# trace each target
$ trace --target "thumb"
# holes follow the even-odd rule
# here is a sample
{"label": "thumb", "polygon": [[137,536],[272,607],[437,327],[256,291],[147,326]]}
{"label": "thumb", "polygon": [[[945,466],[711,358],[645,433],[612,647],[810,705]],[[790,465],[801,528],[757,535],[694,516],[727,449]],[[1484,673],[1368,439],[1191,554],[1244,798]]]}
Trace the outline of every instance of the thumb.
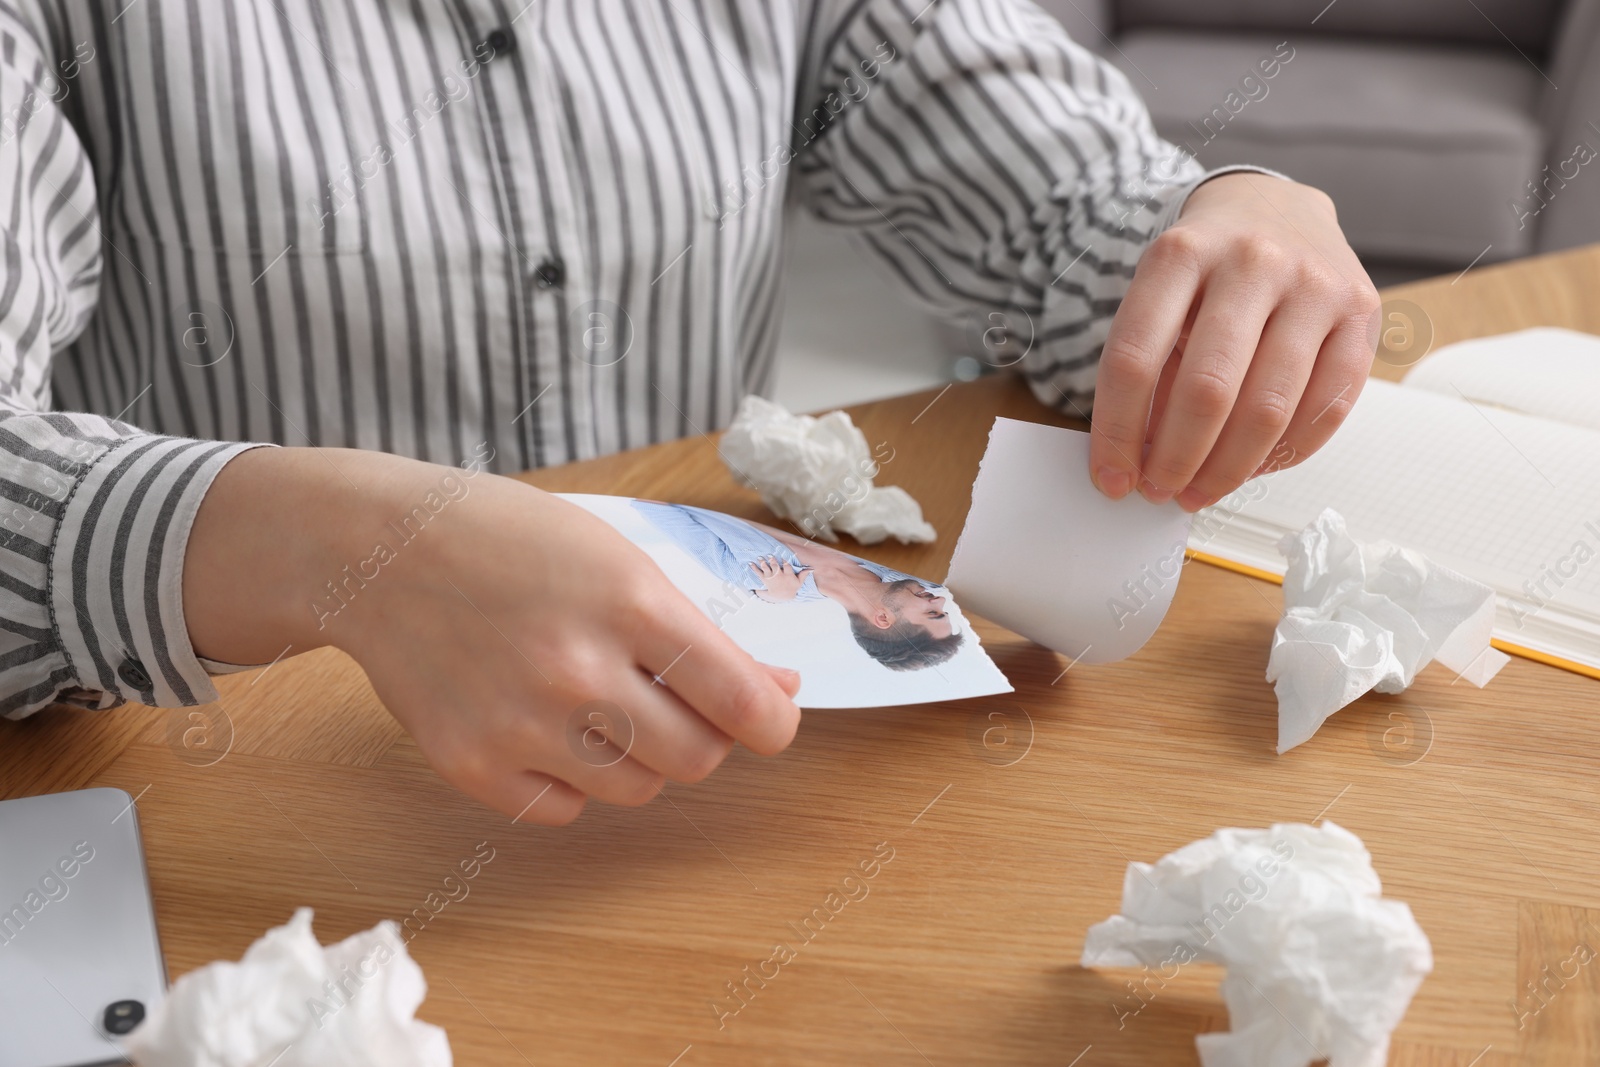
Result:
{"label": "thumb", "polygon": [[775,680],[791,699],[798,693],[801,683],[800,673],[791,669],[769,664],[762,664]]}

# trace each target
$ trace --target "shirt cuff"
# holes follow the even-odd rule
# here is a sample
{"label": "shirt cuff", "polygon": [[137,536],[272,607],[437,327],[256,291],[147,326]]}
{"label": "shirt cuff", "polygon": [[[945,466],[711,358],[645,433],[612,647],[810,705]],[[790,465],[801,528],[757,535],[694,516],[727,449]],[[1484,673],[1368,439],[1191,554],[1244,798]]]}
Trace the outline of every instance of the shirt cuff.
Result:
{"label": "shirt cuff", "polygon": [[238,664],[198,657],[198,661],[208,675],[220,675],[248,671],[270,666],[272,663]]}
{"label": "shirt cuff", "polygon": [[151,435],[122,438],[95,458],[65,500],[50,559],[49,605],[55,637],[80,688],[104,691],[116,704],[126,700],[167,707],[196,705],[219,698],[190,641],[183,609],[182,578],[188,538],[195,515],[214,478],[232,458],[262,444],[214,442]]}
{"label": "shirt cuff", "polygon": [[1164,206],[1157,217],[1152,237],[1163,232],[1176,222],[1189,198],[1199,186],[1212,179],[1230,173],[1256,173],[1283,180],[1294,180],[1281,173],[1254,165],[1241,164],[1221,167],[1207,172],[1180,189]]}

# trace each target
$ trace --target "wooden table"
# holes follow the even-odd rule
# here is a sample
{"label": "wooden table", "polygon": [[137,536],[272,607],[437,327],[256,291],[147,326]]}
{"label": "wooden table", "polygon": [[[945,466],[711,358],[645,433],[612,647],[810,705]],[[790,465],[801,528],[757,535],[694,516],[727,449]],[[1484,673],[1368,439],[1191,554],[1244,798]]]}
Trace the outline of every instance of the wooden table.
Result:
{"label": "wooden table", "polygon": [[[215,958],[237,958],[255,937],[309,903],[323,941],[413,913],[411,949],[432,985],[421,1015],[447,1027],[460,1065],[619,1063],[688,1067],[716,1064],[1195,1064],[1194,1034],[1227,1025],[1213,968],[1188,967],[1134,1016],[1124,973],[1077,966],[1086,927],[1116,911],[1124,868],[1226,827],[1333,818],[1366,840],[1390,895],[1409,902],[1432,940],[1437,964],[1398,1032],[1391,1063],[1420,1067],[1600,1063],[1600,963],[1585,967],[1519,1025],[1512,1004],[1547,966],[1556,971],[1600,922],[1600,726],[1596,682],[1518,659],[1482,692],[1433,667],[1403,696],[1361,699],[1288,756],[1275,756],[1275,701],[1262,676],[1281,598],[1276,586],[1199,564],[1187,568],[1168,621],[1144,651],[1121,665],[1076,667],[989,624],[977,629],[1017,688],[1009,697],[891,710],[809,713],[792,748],[774,760],[736,752],[706,785],[674,788],[644,809],[592,809],[566,830],[515,826],[443,786],[383,710],[351,661],[325,650],[221,681],[222,702],[198,713],[129,707],[106,713],[55,711],[0,728],[0,796],[111,784],[137,795],[163,940],[174,977]],[[931,547],[874,547],[863,554],[924,576],[944,575],[988,427],[996,415],[1049,420],[1013,380],[992,379],[855,409],[868,440],[895,449],[880,481],[911,490],[941,534]],[[1600,251],[1590,249],[1393,290],[1431,316],[1437,343],[1541,323],[1600,331]],[[545,489],[646,495],[763,517],[757,498],[730,481],[707,440],[691,440],[527,476]],[[893,858],[735,1016],[727,986],[762,961],[874,853]],[[445,879],[484,842],[494,857],[448,904]]]}

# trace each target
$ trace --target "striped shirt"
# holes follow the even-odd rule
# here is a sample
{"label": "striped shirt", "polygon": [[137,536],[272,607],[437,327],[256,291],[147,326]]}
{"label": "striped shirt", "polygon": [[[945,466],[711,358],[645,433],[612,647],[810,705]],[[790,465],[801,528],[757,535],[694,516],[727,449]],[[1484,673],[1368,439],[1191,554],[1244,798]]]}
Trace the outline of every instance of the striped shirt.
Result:
{"label": "striped shirt", "polygon": [[796,204],[852,231],[924,306],[975,324],[997,363],[1018,362],[1045,399],[1088,398],[1099,346],[1143,248],[1175,215],[1202,169],[1158,137],[1129,83],[1022,0],[0,0],[0,634],[0,714],[19,717],[50,703],[187,705],[217,698],[184,627],[180,577],[190,524],[212,478],[251,441],[380,449],[451,465],[490,452],[498,472],[564,462],[721,427],[743,394],[767,387],[778,326],[785,208]]}

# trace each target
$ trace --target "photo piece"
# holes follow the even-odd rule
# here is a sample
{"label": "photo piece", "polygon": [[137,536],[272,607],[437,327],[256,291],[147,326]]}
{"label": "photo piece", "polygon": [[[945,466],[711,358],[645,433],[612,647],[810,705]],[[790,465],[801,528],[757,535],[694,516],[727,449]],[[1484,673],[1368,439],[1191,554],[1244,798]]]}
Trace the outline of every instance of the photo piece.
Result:
{"label": "photo piece", "polygon": [[689,599],[758,661],[799,671],[803,683],[795,703],[804,708],[859,708],[926,703],[1011,692],[1013,688],[985,652],[978,637],[944,587],[850,555],[794,533],[697,507],[613,496],[562,494],[563,498],[597,515],[645,551]]}

